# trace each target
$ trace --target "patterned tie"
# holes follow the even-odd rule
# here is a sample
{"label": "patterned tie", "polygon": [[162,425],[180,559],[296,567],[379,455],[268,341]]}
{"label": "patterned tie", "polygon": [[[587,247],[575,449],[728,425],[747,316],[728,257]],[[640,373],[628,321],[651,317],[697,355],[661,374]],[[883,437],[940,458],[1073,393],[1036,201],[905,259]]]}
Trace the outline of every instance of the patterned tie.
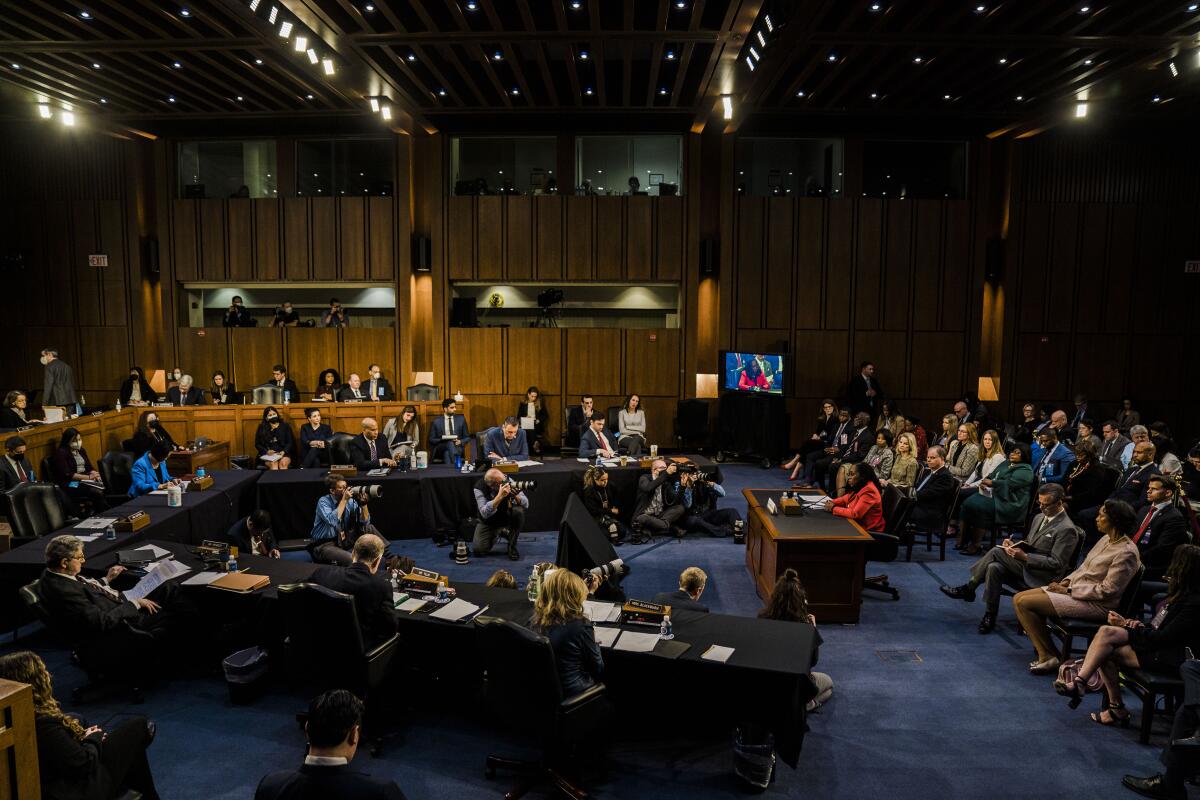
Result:
{"label": "patterned tie", "polygon": [[372,461],[377,460],[377,455],[376,444],[374,438],[369,440],[370,457]]}
{"label": "patterned tie", "polygon": [[1142,522],[1138,530],[1133,538],[1133,543],[1138,543],[1147,531],[1152,519],[1157,511],[1157,507],[1151,506],[1146,516]]}
{"label": "patterned tie", "polygon": [[120,602],[122,597],[117,591],[108,586],[93,579],[80,575],[76,578],[82,583],[96,591],[100,592],[113,600]]}

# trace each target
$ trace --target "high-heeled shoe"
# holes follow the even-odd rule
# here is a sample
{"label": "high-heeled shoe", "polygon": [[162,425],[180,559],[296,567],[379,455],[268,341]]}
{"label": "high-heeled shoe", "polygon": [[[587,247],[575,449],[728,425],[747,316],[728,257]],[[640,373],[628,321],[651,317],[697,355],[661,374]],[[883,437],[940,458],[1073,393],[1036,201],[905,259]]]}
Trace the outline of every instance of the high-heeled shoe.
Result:
{"label": "high-heeled shoe", "polygon": [[[1104,726],[1114,726],[1118,725],[1123,728],[1128,728],[1130,723],[1131,715],[1125,708],[1124,703],[1114,704],[1108,702],[1100,712],[1092,712],[1088,715],[1092,721]],[[1109,714],[1109,721],[1105,722],[1103,718],[1103,714],[1106,710]],[[1118,711],[1124,711],[1124,716],[1116,713]]]}
{"label": "high-heeled shoe", "polygon": [[1056,692],[1061,695],[1069,698],[1068,705],[1069,709],[1075,709],[1080,705],[1086,693],[1087,687],[1087,682],[1083,679],[1076,675],[1073,680],[1069,683],[1058,680],[1054,684]]}

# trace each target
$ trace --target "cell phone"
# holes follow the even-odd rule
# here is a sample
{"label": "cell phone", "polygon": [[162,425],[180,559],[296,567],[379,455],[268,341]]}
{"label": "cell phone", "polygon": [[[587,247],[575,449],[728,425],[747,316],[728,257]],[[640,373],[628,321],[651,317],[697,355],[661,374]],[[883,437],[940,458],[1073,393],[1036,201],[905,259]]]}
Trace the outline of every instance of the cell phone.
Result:
{"label": "cell phone", "polygon": [[69,488],[78,488],[81,482],[77,481],[71,481],[68,485]]}

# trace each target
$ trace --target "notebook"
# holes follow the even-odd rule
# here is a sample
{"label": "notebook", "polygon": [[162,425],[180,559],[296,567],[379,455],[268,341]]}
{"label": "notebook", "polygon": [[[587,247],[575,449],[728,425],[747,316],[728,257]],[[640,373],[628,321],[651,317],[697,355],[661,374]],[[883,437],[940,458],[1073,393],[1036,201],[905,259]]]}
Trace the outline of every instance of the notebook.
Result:
{"label": "notebook", "polygon": [[270,584],[269,576],[238,572],[231,572],[207,584],[212,587],[240,593],[249,593],[265,587]]}

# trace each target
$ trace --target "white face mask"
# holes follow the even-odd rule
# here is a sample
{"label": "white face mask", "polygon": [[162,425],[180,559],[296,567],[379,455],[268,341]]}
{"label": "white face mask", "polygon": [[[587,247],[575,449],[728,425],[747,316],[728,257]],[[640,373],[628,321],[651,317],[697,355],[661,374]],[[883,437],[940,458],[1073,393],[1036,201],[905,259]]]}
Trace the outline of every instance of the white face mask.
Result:
{"label": "white face mask", "polygon": [[371,377],[376,380],[377,380],[381,377],[381,373],[378,371],[374,371],[376,372],[371,373]]}
{"label": "white face mask", "polygon": [[82,442],[79,440],[75,440],[70,443],[70,449],[77,451],[82,449]]}
{"label": "white face mask", "polygon": [[182,375],[181,371],[177,370],[173,371],[173,376],[175,380],[179,380],[180,379]]}
{"label": "white face mask", "polygon": [[44,366],[48,364],[49,363],[49,359],[47,356],[43,355],[39,358],[40,363]]}

